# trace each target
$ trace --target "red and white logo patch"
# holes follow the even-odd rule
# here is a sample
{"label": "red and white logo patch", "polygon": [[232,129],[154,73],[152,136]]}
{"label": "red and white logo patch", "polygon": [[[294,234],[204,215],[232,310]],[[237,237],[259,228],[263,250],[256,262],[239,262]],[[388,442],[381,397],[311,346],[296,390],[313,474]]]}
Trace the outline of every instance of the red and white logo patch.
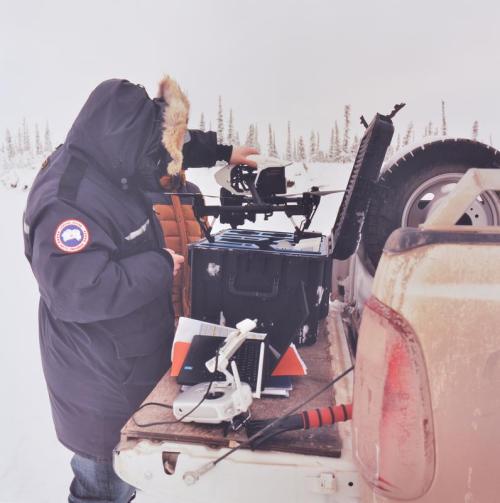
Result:
{"label": "red and white logo patch", "polygon": [[87,245],[89,241],[89,232],[85,224],[78,220],[65,220],[57,227],[54,238],[54,241],[57,247],[63,252],[72,253],[78,252],[84,249]]}

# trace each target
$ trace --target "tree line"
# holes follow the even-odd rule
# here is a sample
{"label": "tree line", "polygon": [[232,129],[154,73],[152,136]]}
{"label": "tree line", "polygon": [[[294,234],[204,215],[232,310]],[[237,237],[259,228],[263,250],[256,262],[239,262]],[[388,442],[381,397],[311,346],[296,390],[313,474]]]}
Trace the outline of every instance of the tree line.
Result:
{"label": "tree line", "polygon": [[[307,140],[303,135],[293,135],[291,121],[287,121],[287,132],[283,151],[277,149],[275,131],[271,124],[268,124],[267,133],[266,149],[261,148],[257,124],[251,123],[248,127],[244,145],[254,147],[270,156],[283,158],[289,161],[335,162],[340,163],[353,162],[359,147],[360,137],[352,132],[352,111],[350,105],[345,105],[343,116],[340,126],[338,120],[334,120],[326,142],[322,145],[319,131],[312,130]],[[394,155],[400,150],[416,142],[420,136],[423,140],[433,137],[444,137],[448,135],[448,124],[446,112],[446,102],[441,100],[441,117],[438,123],[428,122],[419,135],[412,120],[409,122],[403,134],[397,134],[388,150],[388,156]],[[226,130],[221,96],[219,96],[218,104],[217,125],[216,129],[218,142],[237,146],[241,145],[239,134],[234,125],[234,113],[230,108]],[[478,140],[479,130],[479,122],[475,119],[472,125],[471,136],[472,140]],[[205,132],[206,124],[205,114],[201,113],[199,128]],[[492,144],[491,134],[488,142]],[[213,130],[210,122],[208,129]]]}
{"label": "tree line", "polygon": [[16,134],[13,134],[10,129],[6,129],[4,140],[0,150],[10,160],[17,156],[33,156],[51,152],[53,149],[51,134],[48,122],[47,121],[42,135],[39,125],[36,123],[34,128],[30,127],[26,119],[23,119],[22,123],[17,129]]}
{"label": "tree line", "polygon": [[[267,137],[263,149],[260,142],[259,131],[256,123],[249,124],[243,144],[256,148],[272,157],[280,157],[288,161],[300,161],[344,163],[353,162],[359,147],[360,137],[352,132],[352,111],[350,105],[344,105],[342,121],[334,120],[325,142],[322,144],[319,131],[311,130],[309,137],[294,134],[291,121],[287,122],[286,136],[283,150],[277,149],[276,136],[273,126],[269,124],[265,133]],[[53,148],[50,129],[47,121],[42,134],[38,123],[31,127],[25,118],[14,134],[7,128],[0,150],[7,162],[19,156],[23,158],[37,156],[50,153]],[[439,123],[428,122],[419,136],[413,122],[409,122],[403,134],[397,133],[388,151],[388,156],[394,155],[401,149],[413,143],[421,136],[424,140],[437,136],[447,136],[448,130],[446,111],[446,103],[441,101],[441,117]],[[218,142],[238,146],[242,144],[239,133],[234,124],[234,111],[230,109],[227,119],[227,128],[223,109],[222,98],[219,95],[216,131]],[[477,141],[479,133],[479,124],[476,119],[472,125],[471,138]],[[205,115],[202,112],[198,129],[207,130]],[[213,130],[210,122],[207,129]],[[491,145],[492,139],[490,134],[489,142]]]}
{"label": "tree line", "polygon": [[[287,130],[286,147],[282,153],[277,148],[275,131],[271,124],[268,124],[267,132],[266,149],[262,148],[259,137],[259,131],[256,123],[250,123],[243,144],[247,146],[254,147],[272,157],[280,157],[289,161],[340,162],[349,162],[353,160],[359,146],[359,137],[355,135],[351,138],[351,106],[346,104],[344,108],[343,130],[342,134],[336,120],[329,136],[329,144],[326,150],[322,148],[318,131],[312,130],[307,141],[302,135],[297,136],[293,135],[291,121],[287,122]],[[234,125],[234,112],[230,109],[226,128],[221,96],[219,96],[216,132],[218,143],[241,146],[240,136]],[[206,132],[207,128],[205,114],[201,113],[199,129]],[[207,130],[212,130],[212,126],[210,122]]]}

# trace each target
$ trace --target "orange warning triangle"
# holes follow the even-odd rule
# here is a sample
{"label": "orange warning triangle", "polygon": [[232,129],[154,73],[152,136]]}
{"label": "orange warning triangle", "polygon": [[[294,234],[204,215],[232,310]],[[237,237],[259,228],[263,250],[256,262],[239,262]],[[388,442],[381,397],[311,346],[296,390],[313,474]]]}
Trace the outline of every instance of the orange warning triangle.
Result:
{"label": "orange warning triangle", "polygon": [[[274,376],[302,376],[306,374],[304,366],[295,347],[289,347],[272,374]],[[173,354],[173,360],[171,370],[171,376],[175,377],[179,375],[181,369],[190,347],[190,342],[184,342],[178,341],[174,343]]]}

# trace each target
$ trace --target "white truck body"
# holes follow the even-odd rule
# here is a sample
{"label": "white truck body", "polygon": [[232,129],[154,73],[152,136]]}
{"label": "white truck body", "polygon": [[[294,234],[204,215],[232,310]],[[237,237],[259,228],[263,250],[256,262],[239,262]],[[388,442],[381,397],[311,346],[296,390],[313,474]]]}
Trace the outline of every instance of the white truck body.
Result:
{"label": "white truck body", "polygon": [[[121,478],[159,502],[169,500],[185,503],[204,503],[215,498],[218,503],[230,503],[236,501],[242,503],[286,501],[292,503],[355,503],[360,502],[360,488],[358,472],[352,460],[351,429],[349,422],[337,424],[343,445],[341,458],[286,453],[260,450],[256,451],[241,449],[224,460],[213,469],[202,475],[196,483],[188,485],[183,478],[185,473],[197,469],[225,453],[228,449],[212,449],[202,445],[170,442],[153,442],[146,440],[120,445],[114,459],[114,468]],[[333,365],[339,372],[351,366],[351,357],[339,315],[341,306],[334,302],[325,329],[331,341]],[[350,402],[352,396],[353,380],[352,372],[336,385],[334,390],[336,402]],[[176,469],[170,475],[168,467],[174,464]]]}
{"label": "white truck body", "polygon": [[[449,241],[424,241],[401,251],[388,249],[383,255],[376,272],[372,293],[377,301],[403,319],[416,336],[424,364],[420,370],[430,405],[432,425],[426,428],[433,436],[424,440],[433,450],[425,452],[426,459],[432,459],[432,472],[422,487],[404,500],[414,503],[493,503],[500,500],[500,478],[496,476],[500,454],[500,396],[498,392],[500,381],[500,227],[466,228],[453,225],[467,201],[484,190],[500,190],[500,172],[471,170],[430,218],[426,228],[452,236]],[[384,337],[382,324],[367,315],[363,317],[357,356],[360,363],[354,384],[352,373],[337,384],[334,391],[337,403],[351,402],[355,383],[360,401],[355,403],[353,423],[336,424],[343,442],[341,458],[332,458],[266,451],[239,450],[199,478],[195,484],[187,485],[183,477],[187,471],[196,470],[226,451],[188,443],[136,441],[119,445],[114,459],[115,469],[120,477],[153,497],[155,501],[174,501],[187,503],[272,502],[391,503],[402,500],[390,490],[405,491],[404,476],[399,478],[400,487],[390,483],[397,479],[399,466],[409,468],[405,474],[409,486],[413,484],[411,464],[415,461],[404,442],[405,434],[398,438],[401,457],[392,455],[384,461],[384,438],[380,430],[386,427],[382,411],[373,421],[363,412],[369,409],[370,403],[361,403],[363,393],[368,396],[384,395],[387,376],[382,372],[372,380],[359,373],[381,362],[369,360],[380,347],[373,334]],[[336,375],[351,365],[351,356],[341,315],[349,307],[337,301],[332,305],[326,328],[332,346],[332,363]],[[367,473],[371,467],[362,463],[363,450],[375,460],[373,474]],[[475,236],[475,240],[453,238],[454,234]],[[353,430],[356,434],[356,465],[353,454]],[[417,460],[415,470],[428,468]],[[385,431],[386,439],[392,440],[390,431]],[[368,387],[358,384],[364,379]]]}

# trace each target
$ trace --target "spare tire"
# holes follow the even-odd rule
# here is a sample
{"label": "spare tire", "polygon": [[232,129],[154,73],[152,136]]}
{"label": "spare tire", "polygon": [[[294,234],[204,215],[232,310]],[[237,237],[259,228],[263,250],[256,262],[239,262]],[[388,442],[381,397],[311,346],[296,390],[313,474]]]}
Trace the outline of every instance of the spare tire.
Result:
{"label": "spare tire", "polygon": [[[391,232],[400,227],[415,227],[424,222],[427,215],[434,205],[447,194],[469,168],[500,168],[500,152],[489,146],[475,141],[464,139],[446,139],[436,141],[419,146],[395,161],[388,164],[377,181],[377,189],[371,200],[364,224],[362,242],[368,262],[367,266],[374,271],[379,261],[385,243]],[[500,225],[500,200],[496,192],[485,192],[472,203],[457,223],[465,225]]]}

